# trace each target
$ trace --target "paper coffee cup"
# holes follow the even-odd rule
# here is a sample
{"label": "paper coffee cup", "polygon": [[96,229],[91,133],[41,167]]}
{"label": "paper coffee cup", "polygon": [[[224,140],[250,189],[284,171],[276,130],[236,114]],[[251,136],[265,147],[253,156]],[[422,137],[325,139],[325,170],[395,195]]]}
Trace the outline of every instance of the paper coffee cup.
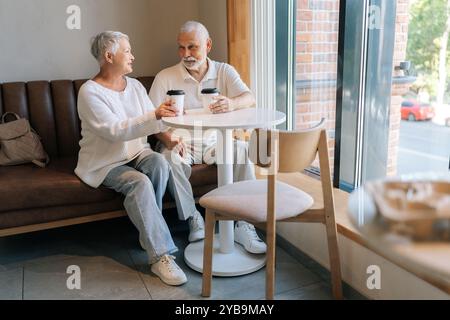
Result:
{"label": "paper coffee cup", "polygon": [[203,108],[205,112],[211,112],[211,109],[210,111],[209,106],[215,102],[214,97],[219,96],[220,93],[218,89],[216,88],[206,88],[201,91],[202,95],[202,100]]}
{"label": "paper coffee cup", "polygon": [[171,102],[173,107],[177,109],[177,115],[181,115],[183,114],[184,106],[184,102],[185,92],[182,90],[169,90],[167,93],[167,100]]}

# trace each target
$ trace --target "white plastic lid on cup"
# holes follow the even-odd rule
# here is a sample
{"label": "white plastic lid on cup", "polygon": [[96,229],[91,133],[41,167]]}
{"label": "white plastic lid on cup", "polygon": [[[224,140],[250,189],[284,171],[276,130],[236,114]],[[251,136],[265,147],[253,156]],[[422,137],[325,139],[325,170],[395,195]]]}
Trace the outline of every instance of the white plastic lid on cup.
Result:
{"label": "white plastic lid on cup", "polygon": [[172,102],[172,106],[177,109],[177,113],[178,115],[183,114],[184,106],[184,102],[185,92],[182,90],[170,90],[166,92],[167,96],[167,100],[169,100]]}
{"label": "white plastic lid on cup", "polygon": [[220,91],[216,88],[204,88],[206,89],[202,89],[201,94],[202,92],[202,100],[203,108],[205,111],[206,112],[211,112],[211,110],[209,108],[210,105],[214,103],[214,97],[219,95],[220,93]]}

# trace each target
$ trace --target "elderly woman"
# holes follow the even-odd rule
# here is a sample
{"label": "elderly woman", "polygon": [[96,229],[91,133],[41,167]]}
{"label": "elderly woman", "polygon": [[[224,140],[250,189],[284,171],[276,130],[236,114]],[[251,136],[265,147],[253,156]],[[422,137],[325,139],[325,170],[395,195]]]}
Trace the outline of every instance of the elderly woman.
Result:
{"label": "elderly woman", "polygon": [[147,252],[152,271],[164,282],[170,285],[181,285],[187,281],[185,274],[175,262],[171,253],[177,251],[162,212],[162,199],[167,187],[177,203],[178,215],[181,220],[190,219],[190,242],[204,238],[204,229],[203,220],[196,208],[187,176],[174,176],[164,156],[152,150],[147,142],[147,135],[160,133],[161,124],[159,120],[163,117],[176,116],[176,110],[169,103],[165,103],[156,108],[152,104],[143,85],[138,81],[125,75],[132,72],[133,57],[128,36],[119,32],[107,31],[99,34],[92,41],[91,53],[99,63],[100,71],[92,80],[88,80],[80,89],[78,99],[78,112],[81,120],[82,136],[78,161],[75,173],[86,183],[95,188],[103,185],[125,195],[124,206],[129,217],[138,230],[141,245]]}

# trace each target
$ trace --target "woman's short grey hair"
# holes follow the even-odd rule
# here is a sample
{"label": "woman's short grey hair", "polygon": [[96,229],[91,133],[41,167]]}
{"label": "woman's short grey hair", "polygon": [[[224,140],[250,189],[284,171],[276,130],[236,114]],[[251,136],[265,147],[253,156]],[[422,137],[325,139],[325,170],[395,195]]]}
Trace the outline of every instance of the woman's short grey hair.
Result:
{"label": "woman's short grey hair", "polygon": [[117,31],[104,31],[95,36],[92,40],[91,45],[91,53],[100,64],[103,62],[105,53],[108,51],[114,54],[116,53],[119,47],[119,42],[121,39],[125,39],[129,41],[128,35],[122,33]]}
{"label": "woman's short grey hair", "polygon": [[196,21],[187,21],[182,25],[180,29],[179,34],[185,33],[196,32],[198,36],[202,36],[206,40],[210,38],[209,32],[208,31],[204,25]]}

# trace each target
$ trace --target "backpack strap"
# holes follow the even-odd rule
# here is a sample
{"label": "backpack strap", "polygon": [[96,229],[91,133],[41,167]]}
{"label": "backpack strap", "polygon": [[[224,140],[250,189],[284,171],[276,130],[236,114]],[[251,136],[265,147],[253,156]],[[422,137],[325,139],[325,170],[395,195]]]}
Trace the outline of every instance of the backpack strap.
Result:
{"label": "backpack strap", "polygon": [[46,157],[45,162],[44,162],[37,160],[32,160],[31,162],[36,165],[42,168],[45,168],[48,164],[50,160],[49,156],[46,153]]}
{"label": "backpack strap", "polygon": [[17,119],[15,120],[19,120],[20,118],[20,116],[13,112],[7,112],[5,113],[4,113],[1,119],[1,122],[0,123],[5,123],[5,120],[8,115],[14,116]]}

